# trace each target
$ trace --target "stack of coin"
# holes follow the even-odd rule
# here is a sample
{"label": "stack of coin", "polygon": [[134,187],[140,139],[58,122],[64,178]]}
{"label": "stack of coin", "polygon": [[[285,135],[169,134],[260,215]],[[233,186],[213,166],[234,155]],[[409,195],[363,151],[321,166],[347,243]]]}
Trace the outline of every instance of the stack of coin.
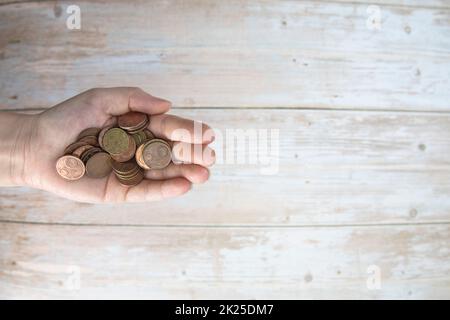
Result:
{"label": "stack of coin", "polygon": [[130,161],[122,163],[121,162],[113,161],[112,164],[113,170],[118,180],[122,185],[127,186],[133,186],[138,184],[142,181],[144,177],[144,173],[142,169],[137,165],[135,161]]}
{"label": "stack of coin", "polygon": [[113,125],[102,128],[89,128],[82,131],[75,142],[66,148],[62,157],[58,159],[56,167],[58,174],[68,180],[77,180],[86,175],[92,178],[102,178],[107,176],[113,171],[121,184],[125,186],[133,186],[138,184],[144,179],[144,170],[163,169],[169,165],[172,157],[170,144],[164,140],[155,138],[153,134],[147,128],[150,120],[146,114],[135,112],[131,112],[118,117],[118,127]]}
{"label": "stack of coin", "polygon": [[124,130],[126,130],[129,134],[133,134],[137,133],[141,131],[147,127],[149,123],[149,119],[147,115],[143,113],[137,112],[129,112],[129,113],[122,115],[118,117],[118,126]]}

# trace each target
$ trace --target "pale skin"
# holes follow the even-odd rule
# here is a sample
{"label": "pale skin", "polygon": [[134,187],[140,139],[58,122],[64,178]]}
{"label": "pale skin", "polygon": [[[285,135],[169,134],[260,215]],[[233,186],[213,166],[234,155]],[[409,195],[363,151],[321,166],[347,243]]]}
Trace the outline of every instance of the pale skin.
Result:
{"label": "pale skin", "polygon": [[[138,88],[116,88],[92,89],[82,93],[51,108],[40,114],[28,115],[6,112],[0,114],[0,186],[24,186],[42,189],[73,200],[92,203],[115,202],[142,202],[159,200],[183,195],[190,190],[193,184],[206,182],[209,177],[209,167],[215,163],[215,152],[208,146],[214,139],[214,133],[209,126],[201,124],[202,134],[194,134],[194,121],[167,114],[171,106],[169,101],[155,97]],[[66,146],[75,141],[79,133],[84,129],[91,127],[103,127],[114,122],[116,117],[130,111],[147,113],[151,120],[148,127],[155,136],[172,141],[175,146],[183,146],[188,152],[176,153],[177,162],[161,170],[147,171],[144,181],[133,187],[125,187],[119,184],[114,174],[102,179],[92,179],[85,176],[77,181],[66,181],[59,176],[55,169],[55,163],[63,153]],[[191,133],[187,135],[178,132]]]}

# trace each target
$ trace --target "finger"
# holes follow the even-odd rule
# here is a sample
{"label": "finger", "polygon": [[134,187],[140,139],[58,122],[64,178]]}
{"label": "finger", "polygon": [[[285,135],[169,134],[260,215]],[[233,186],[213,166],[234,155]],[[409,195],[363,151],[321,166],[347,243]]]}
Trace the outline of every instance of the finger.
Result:
{"label": "finger", "polygon": [[146,178],[149,179],[159,180],[172,178],[179,177],[183,177],[193,183],[203,183],[207,181],[209,177],[209,170],[206,168],[199,165],[193,164],[182,164],[178,165],[172,164],[164,169],[160,170],[152,170],[146,171]]}
{"label": "finger", "polygon": [[125,202],[140,202],[155,201],[179,196],[184,194],[190,190],[192,185],[191,182],[184,178],[175,178],[171,179],[163,180],[160,181],[144,179],[143,181],[136,186],[130,188],[126,191]]}
{"label": "finger", "polygon": [[98,95],[102,105],[106,108],[107,113],[114,116],[120,115],[131,111],[135,111],[150,114],[158,114],[166,112],[170,109],[171,105],[169,101],[153,96],[139,88],[133,87],[117,87],[113,88],[93,89],[94,95]]}
{"label": "finger", "polygon": [[211,127],[204,123],[187,119],[172,115],[164,114],[160,114],[151,117],[148,129],[157,136],[174,141],[179,141],[198,144],[206,144],[214,141],[214,132]]}
{"label": "finger", "polygon": [[174,142],[172,149],[172,158],[175,163],[191,163],[201,165],[207,167],[212,166],[215,162],[216,158],[214,150],[209,147],[205,145],[195,145],[183,142]]}

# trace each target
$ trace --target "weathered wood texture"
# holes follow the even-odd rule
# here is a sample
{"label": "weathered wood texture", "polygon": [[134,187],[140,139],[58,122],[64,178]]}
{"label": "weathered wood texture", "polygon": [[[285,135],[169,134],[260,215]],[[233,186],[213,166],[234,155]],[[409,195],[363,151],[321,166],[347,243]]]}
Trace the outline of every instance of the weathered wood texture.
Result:
{"label": "weathered wood texture", "polygon": [[67,2],[61,3],[51,1],[4,5],[0,11],[0,104],[10,108],[27,108],[48,107],[83,90],[97,86],[135,85],[171,99],[180,107],[195,107],[216,106],[337,108],[346,109],[449,110],[448,94],[450,67],[450,10],[432,7],[446,2],[432,2],[426,7],[407,7],[402,0],[381,6],[381,30],[372,30],[365,25],[369,17],[366,3],[298,1],[177,1],[81,2],[82,26],[80,31],[67,30],[65,23]]}
{"label": "weathered wood texture", "polygon": [[[371,0],[370,4],[382,6],[383,5],[388,5],[400,7],[414,8],[418,7],[433,8],[437,9],[440,8],[450,8],[450,3],[446,0],[428,0],[425,2],[422,0]],[[11,5],[28,2],[46,2],[54,4],[55,6],[66,3],[70,5],[70,0],[36,0],[32,1],[28,0],[0,0],[0,5]],[[315,0],[314,2],[323,4],[332,3],[345,3],[362,4],[366,5],[369,3],[365,0]],[[274,1],[272,0],[251,0],[257,3],[261,3],[263,4],[269,1]],[[191,0],[191,3],[199,4],[208,0]],[[94,2],[114,2],[111,0],[97,0]],[[305,1],[303,0],[296,0],[299,1]]]}
{"label": "weathered wood texture", "polygon": [[[381,30],[372,30],[365,25],[370,15],[366,1],[235,1],[77,1],[82,11],[82,31],[69,31],[65,26],[67,2],[53,1],[31,2],[0,0],[0,110],[24,110],[48,107],[89,87],[135,85],[175,102],[173,113],[208,122],[226,137],[215,142],[219,160],[207,185],[196,186],[191,194],[169,202],[113,206],[74,203],[37,190],[17,188],[0,189],[0,298],[403,298],[450,298],[450,93],[450,1],[440,0],[425,1],[381,0],[370,1],[381,9]],[[232,143],[226,136],[226,129],[280,129],[279,172],[275,175],[261,175],[260,168],[268,166],[222,163]],[[368,267],[375,265],[381,270],[381,290],[367,289]],[[74,288],[80,270],[80,289]],[[234,151],[242,154],[244,146]]]}
{"label": "weathered wood texture", "polygon": [[[450,296],[450,251],[448,245],[449,226],[314,228],[254,228],[250,229],[224,228],[89,227],[10,224],[1,223],[0,228],[0,298],[26,297],[31,298],[118,298],[122,297],[141,298],[186,298],[209,299],[213,297],[234,298],[331,298],[441,298]],[[377,266],[381,272],[381,290],[369,290],[367,283],[370,266]]]}
{"label": "weathered wood texture", "polygon": [[[2,219],[18,221],[117,224],[211,224],[229,225],[252,224],[277,225],[360,224],[431,222],[450,221],[450,118],[450,114],[358,112],[307,111],[293,110],[239,110],[231,111],[227,110],[175,110],[175,114],[205,121],[213,126],[218,134],[225,136],[215,143],[219,163],[213,168],[211,180],[205,185],[195,187],[193,193],[176,200],[151,204],[139,204],[120,206],[95,206],[67,201],[37,190],[21,189],[0,189],[0,206]],[[268,168],[268,164],[237,164],[237,159],[230,163],[226,159],[226,149],[234,147],[235,153],[249,155],[248,146],[234,144],[232,140],[227,138],[227,132],[238,129],[280,129],[278,174],[272,175],[261,175],[260,168]]]}

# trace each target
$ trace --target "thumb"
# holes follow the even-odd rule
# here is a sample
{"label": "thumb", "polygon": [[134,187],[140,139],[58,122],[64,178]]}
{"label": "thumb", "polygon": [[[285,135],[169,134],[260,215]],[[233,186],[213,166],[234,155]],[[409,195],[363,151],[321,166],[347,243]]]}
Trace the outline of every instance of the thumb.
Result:
{"label": "thumb", "polygon": [[106,108],[106,113],[115,116],[123,114],[132,111],[140,112],[152,115],[153,114],[160,114],[169,111],[171,104],[169,101],[153,96],[139,88],[135,87],[116,87],[114,88],[110,88],[98,89],[101,101],[102,101],[102,106]]}

